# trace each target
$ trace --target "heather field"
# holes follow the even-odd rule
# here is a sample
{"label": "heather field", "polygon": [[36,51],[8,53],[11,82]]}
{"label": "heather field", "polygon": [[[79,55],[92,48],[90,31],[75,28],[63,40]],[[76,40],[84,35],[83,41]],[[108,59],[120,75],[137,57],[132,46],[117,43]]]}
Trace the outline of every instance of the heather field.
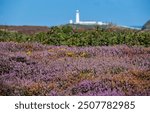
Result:
{"label": "heather field", "polygon": [[62,95],[64,96],[73,95],[86,96],[84,95],[93,96],[129,96],[140,95],[144,96],[149,95],[150,97],[150,47],[134,46],[121,45],[105,46],[86,46],[82,47],[72,46],[65,46],[43,45],[35,42],[33,43],[28,42],[24,43],[10,42],[0,42],[0,95],[39,95],[58,96]]}

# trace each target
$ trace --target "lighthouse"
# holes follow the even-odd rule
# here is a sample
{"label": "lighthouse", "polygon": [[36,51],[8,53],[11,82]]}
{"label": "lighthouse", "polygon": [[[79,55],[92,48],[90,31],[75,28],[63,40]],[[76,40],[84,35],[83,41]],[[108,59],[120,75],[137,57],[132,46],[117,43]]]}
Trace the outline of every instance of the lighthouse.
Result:
{"label": "lighthouse", "polygon": [[76,10],[76,24],[79,24],[80,22],[80,17],[79,10]]}
{"label": "lighthouse", "polygon": [[108,25],[108,23],[99,22],[93,21],[80,21],[80,14],[79,10],[76,10],[76,19],[74,23],[73,20],[70,20],[69,22],[70,24],[74,24],[87,25]]}

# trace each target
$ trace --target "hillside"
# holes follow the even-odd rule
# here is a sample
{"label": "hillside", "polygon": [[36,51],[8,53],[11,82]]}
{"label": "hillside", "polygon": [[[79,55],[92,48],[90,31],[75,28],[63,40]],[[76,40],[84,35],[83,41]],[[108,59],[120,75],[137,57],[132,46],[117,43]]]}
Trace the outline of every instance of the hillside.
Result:
{"label": "hillside", "polygon": [[21,33],[30,35],[33,34],[41,32],[45,32],[49,31],[49,28],[46,26],[8,26],[0,25],[0,30],[14,31]]}
{"label": "hillside", "polygon": [[118,27],[114,26],[107,28],[100,26],[95,26],[65,25],[63,26],[55,26],[50,28],[46,27],[30,26],[1,26],[0,33],[0,96],[36,96],[34,95],[43,96],[112,96],[150,96],[150,32],[146,30],[136,30]]}
{"label": "hillside", "polygon": [[108,25],[88,25],[72,24],[67,24],[65,25],[52,27],[44,26],[12,26],[4,25],[0,25],[0,30],[9,31],[11,31],[21,33],[28,35],[31,35],[36,34],[41,32],[45,32],[45,33],[49,31],[54,28],[59,27],[65,27],[69,26],[73,28],[74,29],[85,30],[83,31],[87,30],[91,30],[102,29],[117,30],[125,30],[123,29],[127,30],[128,28],[121,27],[110,24]]}
{"label": "hillside", "polygon": [[142,29],[145,30],[150,30],[150,20],[148,21],[144,24],[144,25]]}

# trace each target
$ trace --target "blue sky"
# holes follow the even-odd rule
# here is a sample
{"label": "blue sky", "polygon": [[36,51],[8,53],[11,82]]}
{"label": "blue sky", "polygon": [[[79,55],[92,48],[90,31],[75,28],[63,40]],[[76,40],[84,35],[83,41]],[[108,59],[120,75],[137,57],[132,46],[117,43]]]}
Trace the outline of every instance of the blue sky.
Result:
{"label": "blue sky", "polygon": [[121,25],[126,25],[130,26],[137,25],[139,26],[144,24],[146,21],[150,19],[150,0],[0,0],[0,24],[7,25],[43,25],[50,26],[64,24],[68,23],[70,19],[76,20],[75,19],[75,13],[76,9],[80,9],[81,20],[93,20],[97,21],[110,22]]}

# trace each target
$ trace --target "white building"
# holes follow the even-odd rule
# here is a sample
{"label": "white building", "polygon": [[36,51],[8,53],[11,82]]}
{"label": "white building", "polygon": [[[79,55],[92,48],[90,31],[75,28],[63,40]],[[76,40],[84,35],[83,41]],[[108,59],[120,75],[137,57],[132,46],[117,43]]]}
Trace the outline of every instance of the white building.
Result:
{"label": "white building", "polygon": [[79,10],[76,10],[76,21],[74,23],[71,19],[69,22],[71,24],[75,24],[88,25],[108,25],[108,23],[99,22],[93,21],[80,21],[80,15]]}

